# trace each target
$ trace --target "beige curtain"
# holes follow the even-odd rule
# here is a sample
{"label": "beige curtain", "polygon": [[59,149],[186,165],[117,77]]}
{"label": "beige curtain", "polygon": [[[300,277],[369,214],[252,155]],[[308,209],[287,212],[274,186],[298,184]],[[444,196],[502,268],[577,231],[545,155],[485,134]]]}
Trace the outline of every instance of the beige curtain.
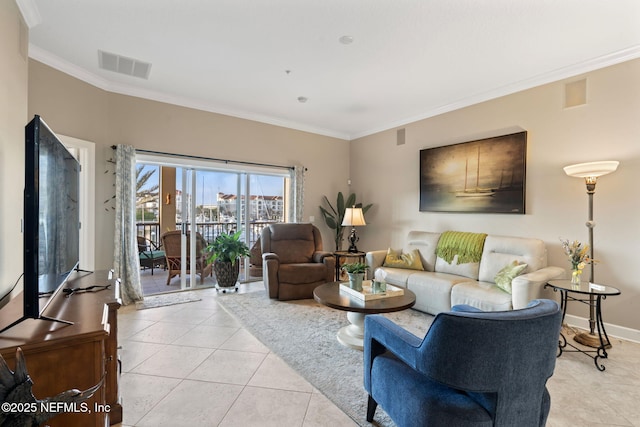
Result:
{"label": "beige curtain", "polygon": [[136,165],[135,150],[132,146],[118,145],[116,149],[116,207],[114,251],[114,269],[116,276],[121,279],[121,295],[122,300],[124,305],[143,300],[143,295],[139,272],[140,268],[137,248],[135,215],[136,199]]}
{"label": "beige curtain", "polygon": [[292,209],[289,209],[289,213],[287,221],[296,223],[303,222],[304,192],[304,177],[306,170],[306,168],[302,166],[294,166],[290,172],[290,176],[293,184],[290,186],[289,199]]}

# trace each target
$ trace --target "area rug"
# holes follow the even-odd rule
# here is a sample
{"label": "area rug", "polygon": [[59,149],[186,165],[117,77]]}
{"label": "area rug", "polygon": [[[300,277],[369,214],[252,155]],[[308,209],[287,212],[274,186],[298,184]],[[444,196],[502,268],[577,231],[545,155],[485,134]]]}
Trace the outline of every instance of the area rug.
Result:
{"label": "area rug", "polygon": [[143,301],[136,302],[136,309],[141,310],[179,304],[199,301],[202,299],[197,296],[197,294],[191,291],[184,291],[180,292],[172,292],[149,296],[144,297]]}
{"label": "area rug", "polygon": [[[372,426],[366,420],[366,409],[367,395],[363,387],[363,352],[345,347],[337,342],[336,333],[341,327],[349,324],[344,311],[334,310],[310,300],[289,301],[283,302],[269,299],[264,291],[236,294],[217,299],[218,303],[239,320],[247,330],[287,363],[349,416],[360,426]],[[432,316],[411,309],[384,315],[418,336],[423,337],[432,321]],[[374,418],[377,425],[389,427],[395,425],[379,407]]]}

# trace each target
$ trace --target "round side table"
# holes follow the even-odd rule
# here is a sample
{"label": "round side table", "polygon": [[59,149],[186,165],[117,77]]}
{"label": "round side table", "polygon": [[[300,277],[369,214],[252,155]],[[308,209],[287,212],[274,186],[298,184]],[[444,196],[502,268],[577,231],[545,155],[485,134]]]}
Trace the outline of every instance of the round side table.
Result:
{"label": "round side table", "polygon": [[[598,359],[606,359],[608,356],[606,349],[612,347],[606,331],[602,318],[602,300],[610,296],[621,295],[620,290],[614,287],[606,285],[595,285],[584,281],[579,284],[574,284],[569,280],[551,280],[544,287],[550,287],[556,292],[560,292],[561,298],[562,320],[564,325],[564,319],[566,314],[567,304],[570,301],[579,302],[595,308],[595,323],[598,335],[590,341],[596,341],[595,350],[586,350],[575,346],[567,341],[561,331],[558,358],[563,351],[570,352],[579,352],[587,355],[593,359],[597,369],[601,371],[605,371],[605,366],[598,362]],[[576,335],[575,341],[580,342],[580,339]],[[572,350],[566,348],[571,346]]]}

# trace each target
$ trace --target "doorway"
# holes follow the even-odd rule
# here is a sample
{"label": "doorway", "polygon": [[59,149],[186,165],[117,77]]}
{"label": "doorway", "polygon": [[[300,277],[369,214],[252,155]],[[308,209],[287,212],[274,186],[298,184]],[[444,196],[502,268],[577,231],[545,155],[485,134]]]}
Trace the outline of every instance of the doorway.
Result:
{"label": "doorway", "polygon": [[[259,248],[259,237],[263,228],[272,223],[285,222],[288,201],[289,173],[282,170],[266,171],[223,169],[214,165],[192,164],[175,164],[162,160],[145,158],[138,161],[137,210],[137,234],[149,239],[158,249],[167,252],[165,266],[153,270],[153,275],[147,268],[140,271],[144,295],[173,291],[215,286],[217,281],[209,263],[206,248],[221,233],[229,234],[241,230],[242,239],[252,251],[252,257],[241,260],[240,283],[262,280],[261,255]],[[179,240],[179,253],[175,262],[172,257],[176,256],[174,245],[163,244],[162,235],[179,235],[172,240]]]}

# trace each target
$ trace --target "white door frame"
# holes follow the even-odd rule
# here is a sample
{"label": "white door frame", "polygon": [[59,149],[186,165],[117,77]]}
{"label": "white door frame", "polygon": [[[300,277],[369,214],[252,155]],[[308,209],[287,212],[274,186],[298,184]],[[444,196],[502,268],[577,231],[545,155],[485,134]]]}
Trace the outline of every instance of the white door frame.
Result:
{"label": "white door frame", "polygon": [[80,230],[79,255],[80,259],[79,268],[83,270],[94,271],[95,267],[95,143],[64,135],[58,135],[65,146],[76,155],[81,166],[79,192],[80,190],[80,203],[79,208],[81,228]]}

